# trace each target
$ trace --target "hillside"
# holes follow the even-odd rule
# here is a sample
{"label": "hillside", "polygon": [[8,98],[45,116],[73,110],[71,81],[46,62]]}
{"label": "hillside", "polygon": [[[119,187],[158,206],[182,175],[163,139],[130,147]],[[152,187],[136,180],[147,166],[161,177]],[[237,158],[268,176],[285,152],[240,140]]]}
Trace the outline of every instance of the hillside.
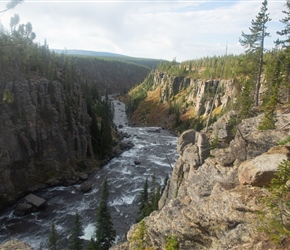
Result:
{"label": "hillside", "polygon": [[180,134],[177,147],[178,158],[159,204],[159,210],[152,213],[141,222],[132,226],[127,235],[127,241],[112,248],[117,249],[155,249],[253,249],[261,250],[268,249],[289,249],[289,210],[290,151],[289,140],[290,136],[289,93],[289,62],[285,54],[289,50],[280,50],[265,55],[258,105],[255,105],[255,86],[256,78],[251,78],[256,72],[249,58],[244,55],[238,56],[206,58],[195,61],[189,61],[178,65],[174,63],[162,65],[150,73],[143,83],[131,90],[124,99],[128,105],[128,111],[132,124],[144,126],[159,126],[174,130]]}
{"label": "hillside", "polygon": [[118,148],[119,135],[115,130],[112,124],[112,112],[110,102],[100,96],[102,95],[124,91],[143,81],[150,69],[139,65],[113,60],[79,58],[65,55],[59,55],[49,50],[47,44],[41,45],[33,43],[35,35],[31,29],[31,25],[15,23],[13,34],[1,32],[0,37],[1,52],[0,65],[0,94],[1,98],[0,127],[0,150],[1,154],[0,173],[0,210],[6,207],[29,192],[50,186],[75,184],[81,181],[83,174],[97,168],[114,156],[112,149],[113,146]]}
{"label": "hillside", "polygon": [[60,50],[55,49],[51,50],[56,52],[56,53],[69,55],[83,57],[92,57],[96,59],[111,60],[128,63],[131,63],[146,67],[152,69],[156,68],[159,64],[166,62],[165,60],[148,58],[140,58],[123,55],[109,52],[99,52],[95,51],[79,50]]}

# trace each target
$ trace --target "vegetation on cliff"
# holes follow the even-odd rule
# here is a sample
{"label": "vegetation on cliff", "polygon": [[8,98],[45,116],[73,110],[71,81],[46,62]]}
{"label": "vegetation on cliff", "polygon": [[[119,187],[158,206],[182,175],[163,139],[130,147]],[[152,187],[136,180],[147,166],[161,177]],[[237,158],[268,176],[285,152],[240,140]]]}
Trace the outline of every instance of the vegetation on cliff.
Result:
{"label": "vegetation on cliff", "polygon": [[[239,112],[238,120],[255,115],[259,112],[264,112],[265,116],[259,129],[270,129],[274,127],[275,117],[275,108],[287,106],[289,99],[289,20],[289,10],[283,12],[286,16],[281,22],[286,25],[284,30],[276,32],[281,35],[281,39],[276,42],[277,46],[270,51],[264,49],[264,40],[270,35],[266,31],[266,26],[270,19],[267,7],[267,1],[263,1],[261,10],[251,24],[249,35],[243,32],[240,41],[246,49],[245,54],[237,55],[229,55],[209,57],[178,63],[174,61],[161,64],[156,70],[151,72],[153,80],[149,85],[147,80],[129,92],[127,97],[128,109],[133,122],[140,124],[157,124],[181,132],[189,128],[200,130],[216,120],[217,116],[222,114],[229,110],[233,109]],[[289,2],[285,5],[289,7]]]}
{"label": "vegetation on cliff", "polygon": [[[290,32],[289,28],[290,2],[286,1],[287,10],[282,11],[287,16],[281,21],[286,28],[277,32],[282,38],[276,42],[277,46],[270,51],[264,49],[264,39],[270,35],[266,31],[266,26],[270,19],[266,0],[262,4],[261,10],[252,22],[249,35],[243,32],[241,42],[246,48],[245,54],[206,58],[179,63],[174,61],[160,65],[153,73],[153,81],[149,88],[146,82],[129,91],[127,98],[132,122],[145,125],[157,125],[180,131],[189,128],[193,129],[183,133],[179,139],[178,150],[180,157],[175,166],[170,180],[163,195],[158,211],[143,219],[140,223],[133,226],[128,234],[128,241],[123,249],[138,248],[138,249],[167,248],[174,234],[174,247],[181,249],[253,249],[254,245],[256,249],[289,249],[289,213],[290,209],[289,190],[289,74],[289,62]],[[219,119],[212,126],[208,126],[214,119]],[[276,146],[281,139],[283,147]],[[205,150],[210,157],[203,157]],[[205,133],[198,133],[202,128]]]}
{"label": "vegetation on cliff", "polygon": [[[130,88],[137,83],[142,81],[149,72],[149,68],[135,64],[121,61],[71,56],[64,54],[60,55],[50,51],[47,42],[42,45],[33,42],[36,35],[33,31],[31,23],[21,24],[19,15],[15,14],[11,19],[10,26],[8,30],[1,26],[0,39],[0,86],[1,106],[0,119],[5,121],[1,126],[0,149],[3,153],[0,178],[1,182],[0,209],[22,195],[29,189],[35,189],[49,185],[67,184],[77,182],[79,173],[87,171],[98,166],[105,160],[113,156],[112,148],[118,142],[118,135],[112,125],[112,110],[109,99],[100,97],[113,92],[120,92]],[[29,171],[25,170],[29,165]]]}

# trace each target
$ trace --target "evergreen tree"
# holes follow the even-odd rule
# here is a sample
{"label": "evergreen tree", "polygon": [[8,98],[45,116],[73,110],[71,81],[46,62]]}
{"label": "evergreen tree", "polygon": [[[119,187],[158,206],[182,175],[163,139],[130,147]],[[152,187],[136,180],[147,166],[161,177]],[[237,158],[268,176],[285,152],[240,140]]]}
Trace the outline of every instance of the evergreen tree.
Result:
{"label": "evergreen tree", "polygon": [[101,250],[107,250],[113,243],[116,236],[116,232],[113,228],[113,224],[111,218],[110,212],[108,206],[109,189],[108,184],[107,177],[102,185],[102,189],[100,201],[97,213],[97,223],[96,240]]}
{"label": "evergreen tree", "polygon": [[264,130],[270,129],[274,129],[276,120],[275,117],[275,112],[279,99],[279,89],[281,86],[282,80],[281,71],[282,67],[281,65],[282,61],[281,54],[278,52],[273,51],[271,54],[271,58],[269,58],[270,64],[271,62],[271,67],[268,67],[266,73],[266,79],[265,84],[267,87],[266,93],[264,94],[262,106],[264,113],[264,117],[260,125],[259,124],[259,129]]}
{"label": "evergreen tree", "polygon": [[290,68],[290,1],[288,0],[286,2],[286,10],[281,11],[286,15],[280,22],[285,25],[284,29],[276,33],[281,36],[281,39],[277,39],[276,43],[277,45],[281,45],[284,50],[284,56],[283,65],[284,67],[281,73],[284,76],[282,82],[284,88],[282,91],[286,93],[287,98],[287,102],[289,100],[289,96]]}
{"label": "evergreen tree", "polygon": [[105,157],[109,152],[112,146],[112,141],[111,127],[111,123],[108,116],[106,116],[102,118],[101,123],[101,138],[100,155],[101,159],[104,159]]}
{"label": "evergreen tree", "polygon": [[55,228],[55,226],[54,221],[51,226],[51,229],[49,237],[49,242],[48,249],[51,250],[58,250],[57,244],[59,237]]}
{"label": "evergreen tree", "polygon": [[87,246],[86,245],[86,250],[100,250],[100,248],[98,244],[98,242],[96,242],[92,237],[91,239]]}
{"label": "evergreen tree", "polygon": [[140,222],[143,218],[147,216],[147,212],[146,212],[148,201],[148,179],[146,178],[143,188],[142,192],[141,190],[140,202],[138,214],[137,222]]}
{"label": "evergreen tree", "polygon": [[152,178],[150,184],[150,192],[148,192],[148,179],[146,178],[143,189],[141,192],[140,198],[140,202],[138,214],[137,222],[139,222],[144,218],[149,215],[150,215],[150,213],[156,210],[158,210],[158,203],[161,197],[161,186],[159,185],[158,184],[156,189],[156,178],[155,174],[150,178]]}
{"label": "evergreen tree", "polygon": [[240,99],[238,103],[240,104],[239,109],[239,114],[242,119],[250,117],[252,114],[252,108],[253,104],[252,91],[253,87],[249,79],[245,80],[244,80],[242,84],[242,91],[240,96],[239,97]]}
{"label": "evergreen tree", "polygon": [[288,0],[287,0],[285,5],[287,9],[288,10],[283,10],[282,13],[283,13],[287,16],[281,20],[279,21],[285,25],[284,29],[280,31],[276,31],[278,32],[276,33],[282,37],[282,41],[281,39],[277,39],[276,44],[279,45],[281,44],[283,48],[289,48],[290,44],[290,1]]}
{"label": "evergreen tree", "polygon": [[242,38],[240,38],[240,44],[246,48],[246,53],[254,54],[258,66],[257,73],[257,77],[255,89],[255,105],[258,106],[259,102],[259,94],[261,83],[261,77],[263,65],[264,61],[263,62],[264,48],[264,39],[271,35],[266,32],[267,26],[266,27],[267,22],[272,21],[269,17],[268,8],[267,9],[268,1],[264,0],[260,11],[256,17],[256,19],[251,22],[252,26],[249,28],[251,33],[249,34],[242,32]]}
{"label": "evergreen tree", "polygon": [[154,196],[153,204],[152,209],[153,207],[153,211],[158,210],[158,204],[161,197],[161,187],[162,186],[158,185]]}
{"label": "evergreen tree", "polygon": [[91,114],[92,119],[90,129],[91,135],[91,139],[92,147],[94,154],[99,155],[101,150],[100,147],[101,147],[100,142],[101,138],[100,133],[96,116],[93,110]]}
{"label": "evergreen tree", "polygon": [[148,179],[146,178],[143,189],[141,193],[140,202],[140,210],[143,210],[146,205],[146,204],[148,201]]}
{"label": "evergreen tree", "polygon": [[75,217],[74,226],[73,226],[69,240],[69,245],[68,249],[71,250],[81,250],[82,248],[82,240],[79,238],[82,234],[82,228],[78,213],[76,213]]}
{"label": "evergreen tree", "polygon": [[269,235],[270,239],[279,244],[280,244],[285,237],[290,236],[290,194],[289,190],[290,174],[290,160],[284,160],[279,164],[277,172],[275,178],[272,179],[270,186],[268,189],[269,192],[267,196],[262,199],[262,200],[269,210],[265,212],[265,210],[261,211],[262,215],[262,224],[261,229]]}

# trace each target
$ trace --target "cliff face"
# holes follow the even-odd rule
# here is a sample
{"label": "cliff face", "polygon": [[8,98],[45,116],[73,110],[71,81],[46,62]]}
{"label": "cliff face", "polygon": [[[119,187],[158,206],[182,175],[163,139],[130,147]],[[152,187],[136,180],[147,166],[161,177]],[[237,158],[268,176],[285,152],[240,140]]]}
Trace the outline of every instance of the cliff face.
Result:
{"label": "cliff face", "polygon": [[[260,200],[266,191],[262,186],[269,184],[279,163],[288,157],[290,152],[290,146],[276,146],[277,142],[289,137],[289,131],[281,129],[287,122],[289,115],[277,115],[277,130],[259,131],[257,127],[262,118],[261,116],[244,120],[237,128],[236,134],[226,143],[226,126],[231,124],[233,113],[226,115],[216,122],[213,127],[223,147],[210,150],[210,143],[204,133],[193,130],[188,130],[181,135],[178,142],[177,150],[180,156],[174,168],[170,179],[159,203],[159,210],[144,219],[146,227],[143,239],[146,246],[155,249],[163,249],[168,236],[174,236],[177,241],[180,249],[280,249],[275,246],[257,230],[259,226],[259,216],[257,212],[264,208]],[[131,229],[127,235],[128,242],[122,244],[111,249],[135,249],[138,239],[140,245],[140,225],[136,224]],[[287,249],[284,245],[281,249]]]}
{"label": "cliff face", "polygon": [[[233,97],[237,94],[237,90],[234,86],[233,80],[212,80],[206,81],[189,78],[182,76],[178,77],[167,74],[169,73],[160,72],[156,70],[153,74],[153,81],[150,89],[147,93],[146,99],[140,103],[134,112],[131,117],[132,122],[143,125],[157,125],[171,129],[176,125],[176,121],[186,122],[187,121],[192,122],[195,118],[202,117],[204,120],[208,115],[212,109],[214,115],[219,114],[224,107],[231,101],[234,101]],[[141,84],[136,90],[141,89],[145,87]]]}
{"label": "cliff face", "polygon": [[77,164],[86,159],[87,155],[92,153],[89,131],[90,118],[87,113],[87,110],[83,95],[78,85],[72,85],[70,90],[65,91],[62,84],[57,81],[51,82],[44,78],[32,78],[29,81],[24,79],[13,82],[2,83],[0,92],[3,93],[4,89],[8,89],[14,96],[14,102],[9,104],[5,102],[1,103],[0,120],[0,155],[1,159],[0,164],[0,205],[12,201],[20,195],[28,191],[48,185],[63,184],[65,180],[78,181],[78,175],[75,171]]}

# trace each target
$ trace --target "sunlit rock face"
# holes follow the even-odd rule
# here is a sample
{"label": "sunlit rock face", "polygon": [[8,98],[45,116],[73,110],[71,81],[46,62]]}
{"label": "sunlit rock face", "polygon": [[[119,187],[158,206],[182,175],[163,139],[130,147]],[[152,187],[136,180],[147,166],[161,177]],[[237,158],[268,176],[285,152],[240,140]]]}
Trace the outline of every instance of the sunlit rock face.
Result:
{"label": "sunlit rock face", "polygon": [[64,90],[64,85],[56,81],[49,81],[43,78],[34,78],[29,80],[20,80],[1,84],[1,93],[4,88],[9,90],[14,96],[14,103],[1,103],[0,122],[0,191],[1,195],[0,206],[15,199],[20,195],[28,191],[43,187],[49,184],[55,185],[61,183],[65,180],[77,181],[79,177],[74,171],[74,166],[79,162],[86,158],[88,153],[92,152],[88,125],[89,125],[90,118],[87,113],[86,105],[80,86],[72,84],[70,90]]}
{"label": "sunlit rock face", "polygon": [[[288,130],[283,130],[287,120],[277,116],[277,130],[261,131],[257,128],[261,120],[261,116],[244,120],[236,129],[237,131],[230,141],[223,139],[227,137],[225,131],[221,131],[220,140],[222,147],[209,150],[209,143],[204,134],[192,130],[184,132],[179,138],[177,148],[180,155],[176,163],[169,181],[159,204],[159,210],[144,219],[146,225],[147,245],[159,250],[165,247],[167,237],[174,235],[178,241],[179,249],[254,249],[258,250],[269,249],[284,249],[283,247],[275,246],[268,240],[262,237],[258,230],[259,224],[259,217],[258,212],[265,208],[260,199],[267,192],[261,185],[267,183],[272,179],[280,160],[286,159],[289,155],[289,146],[276,147],[277,143],[289,136]],[[135,224],[127,234],[128,242],[113,249],[133,249],[139,225]],[[218,131],[218,124],[220,120],[212,127]],[[242,177],[248,177],[251,181],[242,181]],[[259,171],[252,170],[259,169]]]}
{"label": "sunlit rock face", "polygon": [[0,245],[0,249],[3,250],[33,250],[33,248],[27,244],[25,243],[15,239],[16,240],[11,240],[6,242],[6,243]]}

